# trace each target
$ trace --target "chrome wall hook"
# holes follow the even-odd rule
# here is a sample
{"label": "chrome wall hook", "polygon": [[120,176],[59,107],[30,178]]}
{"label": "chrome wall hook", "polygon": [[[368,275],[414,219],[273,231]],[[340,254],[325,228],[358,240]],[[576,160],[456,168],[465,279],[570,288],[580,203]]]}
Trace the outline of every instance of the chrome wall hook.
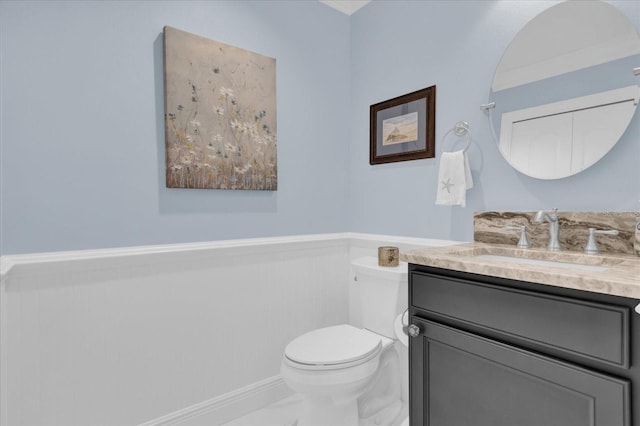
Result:
{"label": "chrome wall hook", "polygon": [[487,111],[491,109],[495,109],[496,105],[496,103],[494,102],[489,102],[491,103],[482,104],[480,105],[480,109],[484,111]]}

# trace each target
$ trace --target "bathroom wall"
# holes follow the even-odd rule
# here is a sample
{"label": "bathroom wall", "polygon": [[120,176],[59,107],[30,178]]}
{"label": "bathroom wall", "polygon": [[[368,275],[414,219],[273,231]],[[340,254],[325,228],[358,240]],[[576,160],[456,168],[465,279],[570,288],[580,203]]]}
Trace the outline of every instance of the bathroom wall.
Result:
{"label": "bathroom wall", "polygon": [[[471,241],[473,237],[473,211],[532,211],[557,207],[564,211],[638,211],[640,195],[640,113],[636,113],[626,132],[616,146],[596,165],[574,176],[558,180],[546,181],[530,178],[512,169],[501,156],[491,136],[487,116],[478,107],[487,101],[494,70],[507,46],[520,29],[536,15],[557,2],[550,1],[374,1],[351,17],[351,131],[349,159],[349,231]],[[369,145],[369,105],[426,87],[437,85],[436,114],[436,153],[440,152],[442,136],[460,120],[469,121],[474,141],[468,152],[475,186],[467,195],[467,208],[435,206],[439,158],[373,166],[368,165]],[[640,34],[640,3],[622,0],[610,2],[631,20]],[[450,135],[445,145],[448,150],[463,146]]]}
{"label": "bathroom wall", "polygon": [[[0,254],[26,253],[329,232],[346,231],[349,112],[349,17],[315,1],[290,2],[242,1],[1,1],[0,6],[1,161]],[[276,58],[279,186],[278,192],[165,189],[162,28],[167,25]]]}

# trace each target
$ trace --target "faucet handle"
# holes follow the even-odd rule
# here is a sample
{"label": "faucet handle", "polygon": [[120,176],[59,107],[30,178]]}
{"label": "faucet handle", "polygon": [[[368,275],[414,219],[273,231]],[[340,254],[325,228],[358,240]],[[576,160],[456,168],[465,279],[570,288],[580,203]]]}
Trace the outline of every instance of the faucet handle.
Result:
{"label": "faucet handle", "polygon": [[596,237],[594,237],[598,234],[611,235],[618,235],[620,231],[616,230],[598,230],[594,228],[588,228],[589,235],[588,236],[588,240],[586,245],[583,251],[588,254],[598,254],[600,251],[597,244]]}
{"label": "faucet handle", "polygon": [[522,225],[520,226],[507,226],[502,229],[509,230],[517,230],[521,232],[520,237],[520,238],[517,244],[517,248],[527,249],[530,248],[530,244],[527,237],[526,230],[527,230],[526,226]]}

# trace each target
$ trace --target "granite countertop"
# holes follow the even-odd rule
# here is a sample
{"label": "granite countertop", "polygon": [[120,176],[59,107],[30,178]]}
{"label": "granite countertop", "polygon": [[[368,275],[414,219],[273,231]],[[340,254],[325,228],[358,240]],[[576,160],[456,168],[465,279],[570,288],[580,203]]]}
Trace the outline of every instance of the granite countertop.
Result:
{"label": "granite countertop", "polygon": [[[640,258],[632,255],[617,255],[607,254],[589,255],[573,251],[550,252],[545,249],[518,249],[512,246],[475,242],[443,247],[417,249],[401,253],[401,260],[414,264],[530,282],[631,298],[640,299]],[[563,262],[563,265],[536,264],[525,263],[528,259],[558,262]],[[505,256],[523,259],[522,261],[516,261],[478,256]]]}

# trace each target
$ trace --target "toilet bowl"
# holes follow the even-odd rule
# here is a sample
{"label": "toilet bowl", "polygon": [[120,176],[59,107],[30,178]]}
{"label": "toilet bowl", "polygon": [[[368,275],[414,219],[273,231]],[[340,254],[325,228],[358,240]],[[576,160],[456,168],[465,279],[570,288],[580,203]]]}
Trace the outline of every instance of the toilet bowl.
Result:
{"label": "toilet bowl", "polygon": [[395,344],[394,319],[406,307],[407,293],[407,264],[403,262],[397,267],[381,267],[377,265],[377,258],[368,257],[355,260],[352,264],[358,282],[363,320],[363,329],[345,324],[313,330],[294,339],[286,346],[281,364],[281,376],[287,385],[302,396],[302,403],[298,412],[297,426],[348,426],[371,425],[390,426],[399,424],[402,407],[402,386],[400,360]]}
{"label": "toilet bowl", "polygon": [[408,311],[406,311],[402,314],[397,316],[394,322],[394,330],[397,340],[396,346],[401,360],[400,364],[401,368],[402,388],[402,400],[406,402],[408,401],[408,380],[409,376],[408,371],[408,335],[405,328],[408,324]]}
{"label": "toilet bowl", "polygon": [[304,396],[303,402],[298,417],[298,426],[349,426],[358,424],[359,413],[357,400],[368,390],[380,370],[380,363],[386,352],[393,349],[393,340],[369,331],[345,324],[315,330],[300,336],[287,345],[281,366],[281,374],[284,381],[290,388]]}

